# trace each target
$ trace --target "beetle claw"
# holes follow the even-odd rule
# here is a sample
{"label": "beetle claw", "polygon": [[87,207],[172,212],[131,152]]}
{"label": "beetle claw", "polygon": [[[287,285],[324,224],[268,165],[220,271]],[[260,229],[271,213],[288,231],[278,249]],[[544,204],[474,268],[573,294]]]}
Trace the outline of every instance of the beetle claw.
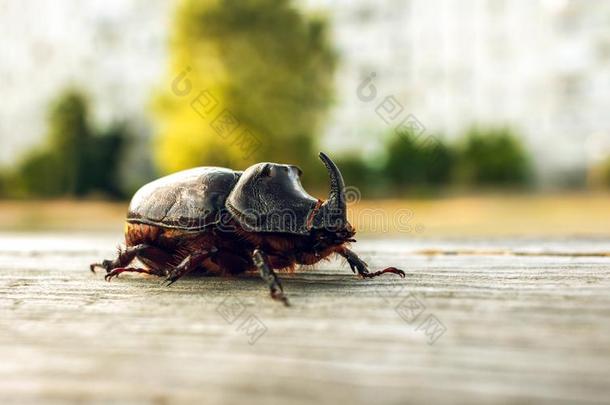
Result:
{"label": "beetle claw", "polygon": [[364,273],[360,273],[360,275],[364,278],[371,278],[379,276],[385,273],[391,273],[399,275],[402,279],[406,277],[406,273],[402,270],[398,269],[394,267],[388,267],[388,268],[378,271],[371,273],[368,272]]}
{"label": "beetle claw", "polygon": [[169,277],[164,280],[163,280],[161,284],[165,287],[169,287],[170,286],[178,280],[178,278],[175,278]]}
{"label": "beetle claw", "polygon": [[284,306],[288,307],[291,306],[289,301],[286,295],[284,295],[284,293],[280,291],[279,293],[277,292],[271,292],[271,295],[272,299],[276,300],[284,304]]}
{"label": "beetle claw", "polygon": [[123,272],[127,270],[124,268],[116,268],[109,272],[104,276],[104,279],[109,282],[111,281],[113,277],[117,277]]}
{"label": "beetle claw", "polygon": [[123,267],[119,267],[111,270],[104,276],[104,279],[109,282],[110,282],[112,278],[117,277],[117,279],[119,275],[124,272],[132,272],[148,274],[155,274],[150,270],[142,268]]}

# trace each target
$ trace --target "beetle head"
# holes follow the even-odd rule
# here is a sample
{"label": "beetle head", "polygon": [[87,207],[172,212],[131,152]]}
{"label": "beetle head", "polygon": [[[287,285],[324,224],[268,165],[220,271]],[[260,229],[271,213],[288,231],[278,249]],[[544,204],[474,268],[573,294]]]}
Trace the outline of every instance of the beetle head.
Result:
{"label": "beetle head", "polygon": [[259,232],[278,232],[298,234],[308,234],[307,220],[312,209],[316,206],[317,200],[305,191],[300,182],[301,171],[297,166],[267,162],[255,164],[245,170],[229,195],[226,202],[226,206],[231,213],[247,230]]}
{"label": "beetle head", "polygon": [[297,166],[273,163],[259,163],[249,167],[243,173],[226,200],[226,207],[242,226],[251,231],[262,232],[281,232],[306,235],[314,231],[319,234],[324,234],[334,239],[349,239],[354,233],[346,217],[345,185],[341,173],[335,163],[322,152],[319,156],[329,171],[330,183],[330,190],[328,198],[325,202],[318,201],[304,190],[300,181],[301,171]]}
{"label": "beetle head", "polygon": [[335,234],[339,239],[347,239],[354,235],[355,231],[347,219],[347,209],[345,191],[345,182],[339,169],[335,163],[324,153],[320,152],[319,157],[325,165],[328,171],[330,180],[330,191],[327,199],[316,213],[313,222],[313,228],[318,229],[323,229],[328,232]]}

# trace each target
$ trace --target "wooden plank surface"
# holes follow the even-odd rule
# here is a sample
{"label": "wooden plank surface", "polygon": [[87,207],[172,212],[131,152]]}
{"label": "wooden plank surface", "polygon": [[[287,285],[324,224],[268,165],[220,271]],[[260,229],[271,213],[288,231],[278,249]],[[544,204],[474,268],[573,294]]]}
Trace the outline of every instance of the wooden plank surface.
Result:
{"label": "wooden plank surface", "polygon": [[87,270],[88,262],[112,255],[121,236],[113,234],[0,234],[0,403],[242,403],[443,403],[607,403],[610,399],[610,258],[592,254],[610,251],[610,239],[513,240],[371,240],[359,242],[354,248],[374,267],[397,265],[409,272],[406,280],[391,276],[369,280],[359,280],[338,260],[282,276],[293,306],[287,309],[269,299],[264,286],[255,278],[222,279],[213,277],[190,277],[168,288],[160,286],[157,278],[123,276],[110,284]]}

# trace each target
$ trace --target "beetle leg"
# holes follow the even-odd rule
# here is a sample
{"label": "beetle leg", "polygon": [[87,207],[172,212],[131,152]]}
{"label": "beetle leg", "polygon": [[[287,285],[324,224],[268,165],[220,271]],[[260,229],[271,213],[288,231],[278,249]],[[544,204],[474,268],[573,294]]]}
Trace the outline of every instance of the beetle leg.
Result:
{"label": "beetle leg", "polygon": [[389,267],[385,269],[378,271],[373,272],[369,272],[367,263],[360,259],[357,254],[346,248],[344,248],[337,252],[346,259],[352,271],[356,270],[361,277],[366,278],[373,278],[385,273],[393,273],[405,278],[405,272],[401,270],[394,267]]}
{"label": "beetle leg", "polygon": [[290,306],[289,301],[283,292],[283,288],[278,277],[269,265],[265,255],[261,250],[255,249],[253,253],[253,261],[259,271],[261,278],[269,285],[271,296],[274,299],[284,303],[285,306]]}
{"label": "beetle leg", "polygon": [[177,266],[167,272],[167,277],[163,282],[166,286],[170,286],[180,278],[196,268],[205,260],[214,254],[219,250],[214,247],[208,250],[203,250],[193,253],[189,255]]}
{"label": "beetle leg", "polygon": [[135,268],[127,267],[119,267],[113,269],[104,276],[106,281],[110,281],[114,277],[118,277],[118,275],[124,272],[132,272],[143,273],[152,275],[161,276],[165,274],[163,271],[154,269]]}
{"label": "beetle leg", "polygon": [[140,244],[134,246],[128,247],[124,250],[119,249],[118,257],[114,260],[103,260],[102,263],[94,263],[90,265],[90,271],[95,272],[95,267],[100,267],[106,270],[107,273],[110,273],[113,269],[127,266],[137,255],[139,253],[144,250],[149,248],[151,246],[144,244]]}

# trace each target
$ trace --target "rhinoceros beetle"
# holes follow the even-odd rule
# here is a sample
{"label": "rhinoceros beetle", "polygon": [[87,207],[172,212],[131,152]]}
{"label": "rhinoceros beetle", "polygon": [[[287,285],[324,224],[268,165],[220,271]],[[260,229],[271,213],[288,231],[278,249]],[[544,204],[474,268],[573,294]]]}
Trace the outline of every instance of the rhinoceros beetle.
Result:
{"label": "rhinoceros beetle", "polygon": [[[241,172],[219,167],[199,167],[169,175],[145,185],[134,194],[129,207],[125,235],[126,249],[119,249],[118,258],[91,264],[91,270],[100,267],[106,270],[105,279],[109,281],[123,272],[136,272],[165,277],[165,282],[170,285],[186,274],[197,268],[216,273],[233,274],[257,270],[269,286],[272,298],[288,304],[281,283],[273,269],[292,269],[298,264],[311,265],[333,254],[339,254],[346,259],[353,272],[364,278],[376,277],[384,273],[393,273],[405,277],[404,271],[392,267],[370,273],[366,263],[346,246],[354,241],[355,230],[347,220],[344,180],[336,164],[323,152],[318,155],[327,168],[331,183],[328,199],[323,201],[310,196],[303,188],[300,181],[301,171],[297,166],[273,163],[258,163]],[[129,267],[135,258],[145,267]]]}

